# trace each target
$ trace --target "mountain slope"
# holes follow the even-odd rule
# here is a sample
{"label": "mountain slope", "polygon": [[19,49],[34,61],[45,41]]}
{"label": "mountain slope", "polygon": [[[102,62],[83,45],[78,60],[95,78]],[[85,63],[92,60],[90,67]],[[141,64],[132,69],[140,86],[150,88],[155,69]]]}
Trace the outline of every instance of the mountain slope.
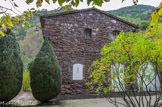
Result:
{"label": "mountain slope", "polygon": [[114,15],[117,16],[126,17],[135,18],[139,18],[143,20],[150,20],[150,15],[152,12],[152,11],[156,9],[155,7],[146,5],[138,5],[136,6],[130,6],[118,9],[119,10],[108,11],[109,13]]}
{"label": "mountain slope", "polygon": [[150,15],[152,12],[152,11],[156,9],[155,7],[146,5],[139,5],[135,6],[130,6],[118,9],[119,10],[107,11],[107,12],[111,14],[119,17],[125,20],[135,24],[139,26],[140,30],[145,30],[146,28],[149,24],[151,20]]}

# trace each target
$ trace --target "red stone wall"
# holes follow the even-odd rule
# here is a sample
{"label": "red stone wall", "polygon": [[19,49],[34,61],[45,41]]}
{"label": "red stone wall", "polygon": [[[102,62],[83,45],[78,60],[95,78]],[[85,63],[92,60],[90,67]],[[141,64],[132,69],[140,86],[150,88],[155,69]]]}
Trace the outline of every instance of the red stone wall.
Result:
{"label": "red stone wall", "polygon": [[[85,85],[86,79],[88,75],[88,69],[92,62],[99,58],[100,49],[105,45],[103,44],[110,43],[112,40],[112,35],[114,30],[123,31],[127,32],[134,29],[133,27],[116,19],[110,17],[102,13],[92,10],[88,10],[90,11],[85,11],[71,14],[61,15],[50,17],[43,18],[44,22],[43,21],[44,30],[45,28],[44,36],[47,36],[50,40],[51,42],[57,57],[62,70],[63,80],[62,90],[62,94],[73,94],[88,93],[90,92]],[[85,65],[83,67],[83,71],[84,79],[82,80],[73,80],[72,76],[73,64],[75,64],[78,63]],[[92,37],[89,41],[84,38],[84,32],[85,28],[89,28],[92,29]]]}

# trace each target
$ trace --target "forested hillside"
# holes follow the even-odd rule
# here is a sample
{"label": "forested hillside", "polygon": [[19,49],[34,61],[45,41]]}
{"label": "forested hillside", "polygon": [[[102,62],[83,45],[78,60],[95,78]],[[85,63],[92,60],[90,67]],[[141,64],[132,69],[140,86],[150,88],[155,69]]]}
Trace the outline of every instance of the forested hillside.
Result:
{"label": "forested hillside", "polygon": [[146,5],[139,5],[135,6],[130,6],[118,9],[119,10],[108,11],[108,13],[112,14],[121,18],[135,24],[139,26],[141,30],[145,30],[146,28],[149,24],[151,19],[150,20],[150,15],[152,12],[152,11],[156,9],[155,7]]}
{"label": "forested hillside", "polygon": [[[16,35],[17,39],[19,42],[21,50],[21,56],[24,63],[24,71],[27,67],[27,64],[34,59],[40,48],[42,43],[43,43],[43,38],[41,30],[39,27],[40,27],[40,22],[39,17],[43,15],[50,14],[51,14],[64,11],[64,8],[60,8],[55,10],[49,11],[45,10],[37,11],[34,13],[34,17],[30,20],[31,28],[23,28],[22,29],[21,24],[15,26],[13,30]],[[119,17],[125,20],[135,24],[139,26],[140,28],[140,30],[145,30],[146,28],[149,24],[151,19],[150,20],[150,16],[151,12],[155,9],[155,7],[144,5],[138,5],[136,6],[132,6],[126,7],[116,10],[110,11],[106,11],[109,13]],[[35,34],[35,31],[36,29],[40,31],[39,32],[38,34]],[[162,22],[161,18],[160,21]]]}

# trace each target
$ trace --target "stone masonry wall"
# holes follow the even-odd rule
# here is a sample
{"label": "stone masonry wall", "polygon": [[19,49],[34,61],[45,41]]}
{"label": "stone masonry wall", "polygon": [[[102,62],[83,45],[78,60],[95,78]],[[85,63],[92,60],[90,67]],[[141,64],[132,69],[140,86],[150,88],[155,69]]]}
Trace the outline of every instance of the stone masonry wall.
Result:
{"label": "stone masonry wall", "polygon": [[[133,30],[134,28],[133,27],[114,18],[112,18],[106,15],[99,12],[92,10],[88,10],[90,11],[79,12],[71,14],[61,15],[50,17],[44,18],[44,30],[45,28],[44,36],[48,36],[51,42],[57,57],[62,70],[63,80],[62,90],[62,94],[80,94],[82,93],[87,94],[91,92],[88,89],[85,85],[85,83],[87,80],[88,73],[88,69],[92,62],[99,58],[100,49],[105,45],[103,44],[110,43],[112,40],[112,35],[115,30],[128,32],[129,30]],[[84,79],[82,80],[72,80],[73,72],[73,64],[75,64],[78,63],[83,64],[83,75]],[[84,32],[85,28],[89,28],[92,29],[92,37],[89,41],[84,38]]]}

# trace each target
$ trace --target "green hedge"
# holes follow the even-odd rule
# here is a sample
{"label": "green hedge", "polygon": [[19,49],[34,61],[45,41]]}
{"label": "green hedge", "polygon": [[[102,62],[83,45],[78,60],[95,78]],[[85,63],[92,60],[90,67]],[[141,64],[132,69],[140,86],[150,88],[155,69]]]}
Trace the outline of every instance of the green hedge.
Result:
{"label": "green hedge", "polygon": [[0,36],[0,101],[4,101],[7,102],[9,101],[17,95],[21,89],[22,84],[23,72],[23,64],[20,56],[20,52],[19,45],[16,41],[16,39],[12,32],[9,30],[5,33],[5,37]]}
{"label": "green hedge", "polygon": [[29,62],[27,66],[27,69],[29,72],[32,65],[34,62],[34,60],[33,60]]}
{"label": "green hedge", "polygon": [[36,99],[42,102],[46,102],[50,100],[51,99],[55,98],[61,91],[62,77],[60,68],[55,54],[49,40],[46,37],[44,41],[44,42],[41,48],[39,53],[37,54],[36,59],[35,59],[33,64],[32,65],[30,73],[31,81],[31,87],[33,95]]}

